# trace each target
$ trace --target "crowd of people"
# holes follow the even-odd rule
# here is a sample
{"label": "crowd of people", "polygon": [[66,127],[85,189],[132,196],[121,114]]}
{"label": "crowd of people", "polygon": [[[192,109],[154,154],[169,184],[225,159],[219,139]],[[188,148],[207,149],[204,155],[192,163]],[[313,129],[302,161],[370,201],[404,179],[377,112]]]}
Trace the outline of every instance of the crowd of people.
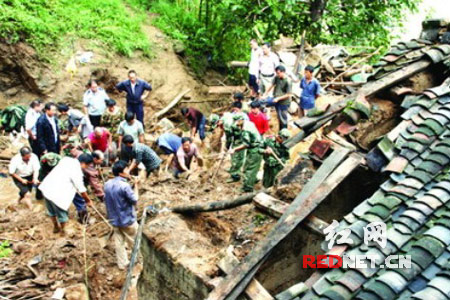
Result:
{"label": "crowd of people", "polygon": [[[207,117],[194,107],[181,107],[181,114],[190,128],[188,136],[183,136],[181,129],[163,133],[153,143],[146,143],[143,104],[152,88],[150,84],[138,78],[134,70],[128,71],[128,79],[117,84],[116,91],[126,93],[126,113],[118,105],[94,79],[89,80],[82,102],[83,109],[79,110],[66,103],[42,102],[38,100],[32,101],[25,117],[25,127],[30,146],[23,146],[10,163],[9,172],[19,191],[19,201],[32,208],[31,192],[36,187],[36,199],[44,200],[47,213],[51,219],[54,233],[65,234],[69,208],[73,202],[80,224],[88,221],[88,208],[93,205],[93,197],[105,204],[108,220],[115,229],[114,236],[118,266],[125,269],[128,260],[124,246],[137,234],[137,222],[135,208],[138,198],[138,186],[141,181],[153,173],[167,171],[177,178],[183,174],[187,177],[196,170],[202,170],[203,160],[200,152],[208,132],[216,131],[225,142],[221,153],[231,155],[228,183],[237,182],[243,177],[242,192],[252,192],[258,180],[257,175],[264,160],[262,183],[266,188],[274,185],[275,179],[290,156],[284,142],[292,136],[288,128],[287,111],[291,101],[293,76],[286,75],[286,70],[266,42],[260,49],[255,40],[251,41],[251,60],[249,64],[249,85],[251,89],[250,99],[246,99],[242,93],[235,93],[229,110],[220,115],[212,114]],[[300,84],[303,89],[300,105],[303,110],[311,109],[320,93],[320,86],[312,76],[313,70],[308,66]],[[277,134],[270,135],[270,107],[275,107],[279,124]],[[113,178],[103,175],[103,167],[111,167]],[[202,145],[198,147],[194,141],[198,136]],[[160,166],[166,160],[165,167]],[[198,165],[194,169],[193,161]]]}

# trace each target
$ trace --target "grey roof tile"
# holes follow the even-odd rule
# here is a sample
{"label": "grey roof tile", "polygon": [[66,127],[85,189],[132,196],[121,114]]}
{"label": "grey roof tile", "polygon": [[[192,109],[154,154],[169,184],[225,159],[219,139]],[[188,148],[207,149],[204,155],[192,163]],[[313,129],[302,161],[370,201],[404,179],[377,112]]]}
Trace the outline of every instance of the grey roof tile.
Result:
{"label": "grey roof tile", "polygon": [[423,195],[425,196],[421,197],[417,200],[417,202],[421,202],[429,206],[430,208],[434,210],[442,206],[443,204],[444,203],[434,196],[430,195]]}
{"label": "grey roof tile", "polygon": [[437,265],[433,263],[423,271],[421,275],[427,279],[428,281],[435,277],[438,272],[441,271],[441,268]]}
{"label": "grey roof tile", "polygon": [[434,300],[448,300],[448,298],[439,291],[434,288],[430,287],[427,287],[422,290],[416,293],[411,296],[411,299]]}
{"label": "grey roof tile", "polygon": [[442,276],[438,276],[434,278],[428,283],[428,286],[433,287],[441,292],[441,293],[450,297],[450,278]]}
{"label": "grey roof tile", "polygon": [[359,217],[360,217],[365,214],[368,210],[372,208],[372,204],[371,206],[367,201],[363,201],[357,206],[353,209],[353,214]]}
{"label": "grey roof tile", "polygon": [[397,273],[393,271],[388,270],[383,274],[379,276],[379,277],[375,279],[384,283],[390,287],[396,294],[398,294],[404,289],[408,282],[404,277]]}
{"label": "grey roof tile", "polygon": [[325,277],[321,277],[317,282],[313,284],[312,288],[318,295],[322,295],[325,291],[331,287],[332,285]]}
{"label": "grey roof tile", "polygon": [[333,300],[343,300],[350,299],[351,297],[351,293],[348,289],[343,286],[339,285],[334,285],[329,289],[324,292],[322,296]]}
{"label": "grey roof tile", "polygon": [[379,296],[381,299],[386,300],[391,299],[395,299],[395,294],[393,290],[392,290],[390,286],[383,282],[376,281],[372,281],[371,283],[364,287],[364,291],[369,291]]}
{"label": "grey roof tile", "polygon": [[402,233],[395,228],[393,227],[392,227],[387,230],[387,240],[394,244],[398,250],[399,249],[403,246],[403,245],[407,243],[407,242],[411,237],[413,235],[409,234],[410,235]]}
{"label": "grey roof tile", "polygon": [[424,277],[418,276],[412,280],[408,286],[408,289],[413,293],[419,292],[420,291],[425,288],[428,282]]}
{"label": "grey roof tile", "polygon": [[434,210],[427,205],[421,202],[415,201],[414,201],[410,208],[413,209],[420,211],[425,215],[428,216],[432,214]]}
{"label": "grey roof tile", "polygon": [[450,228],[439,225],[436,225],[431,228],[432,229],[427,230],[424,234],[425,235],[431,236],[439,240],[446,245],[450,245]]}
{"label": "grey roof tile", "polygon": [[411,260],[423,269],[427,268],[428,266],[434,259],[433,255],[428,251],[420,247],[417,247],[413,246],[411,250],[410,250],[408,254],[411,255]]}
{"label": "grey roof tile", "polygon": [[335,281],[345,286],[352,292],[356,292],[362,285],[366,280],[366,279],[362,274],[358,272],[353,270],[350,270],[346,272],[344,276]]}
{"label": "grey roof tile", "polygon": [[[420,226],[421,225],[419,222],[412,218],[403,215],[403,214],[394,222],[399,223],[400,223],[404,225],[409,228],[409,231],[412,232],[416,231]],[[408,209],[407,211],[409,211]]]}
{"label": "grey roof tile", "polygon": [[359,293],[358,294],[355,298],[355,299],[366,300],[379,300],[383,299],[378,296],[378,295],[368,291],[364,291]]}

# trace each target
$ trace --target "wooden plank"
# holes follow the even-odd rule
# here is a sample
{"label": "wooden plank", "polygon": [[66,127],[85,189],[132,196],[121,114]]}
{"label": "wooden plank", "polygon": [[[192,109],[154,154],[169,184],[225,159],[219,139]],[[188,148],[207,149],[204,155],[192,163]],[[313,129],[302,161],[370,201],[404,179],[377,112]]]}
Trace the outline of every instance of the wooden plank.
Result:
{"label": "wooden plank", "polygon": [[228,66],[232,68],[247,68],[249,63],[250,62],[244,61],[232,61],[228,63]]}
{"label": "wooden plank", "polygon": [[357,147],[352,144],[339,135],[334,131],[330,131],[330,132],[325,135],[329,138],[329,139],[343,147],[349,148],[350,149],[354,151],[356,151]]}
{"label": "wooden plank", "polygon": [[[248,285],[245,290],[245,294],[252,300],[267,300],[274,299],[260,283],[256,279],[252,279]],[[232,252],[232,245],[227,249],[225,257],[220,261],[219,260],[218,266],[225,274],[229,274],[239,263],[239,261]]]}
{"label": "wooden plank", "polygon": [[299,283],[298,283],[292,286],[286,290],[276,295],[275,298],[277,300],[291,300],[309,289],[303,282]]}
{"label": "wooden plank", "polygon": [[210,86],[208,90],[208,94],[232,94],[236,92],[244,92],[246,88],[246,86]]}
{"label": "wooden plank", "polygon": [[158,119],[168,112],[171,109],[177,105],[181,100],[183,96],[190,92],[190,89],[186,89],[186,90],[177,95],[166,107],[159,111],[160,112],[155,113],[154,117]]}
{"label": "wooden plank", "polygon": [[[269,255],[272,249],[292,231],[303,219],[309,215],[332,190],[360,164],[361,157],[352,155],[341,164],[350,151],[348,149],[342,148],[333,152],[325,161],[291,204],[273,228],[263,240],[257,243],[255,247],[244,259],[210,294],[207,299],[212,300],[235,299],[240,295],[257,271],[259,267]],[[324,180],[330,177],[330,180]]]}
{"label": "wooden plank", "polygon": [[[289,204],[264,193],[258,193],[253,199],[254,204],[260,209],[266,211],[270,215],[276,218],[280,218],[288,208]],[[319,235],[324,235],[323,230],[330,225],[328,223],[313,215],[309,215],[302,224],[315,233]]]}

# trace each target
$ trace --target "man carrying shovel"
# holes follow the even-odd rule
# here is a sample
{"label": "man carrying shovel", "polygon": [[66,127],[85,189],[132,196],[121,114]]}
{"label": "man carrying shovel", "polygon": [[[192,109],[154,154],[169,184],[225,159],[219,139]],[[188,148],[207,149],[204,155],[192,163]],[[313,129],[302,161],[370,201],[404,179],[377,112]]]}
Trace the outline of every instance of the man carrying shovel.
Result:
{"label": "man carrying shovel", "polygon": [[276,137],[267,138],[264,142],[261,150],[263,154],[264,160],[264,166],[263,185],[266,189],[274,185],[277,174],[283,169],[285,162],[290,159],[289,149],[283,143],[292,136],[288,129],[282,129]]}

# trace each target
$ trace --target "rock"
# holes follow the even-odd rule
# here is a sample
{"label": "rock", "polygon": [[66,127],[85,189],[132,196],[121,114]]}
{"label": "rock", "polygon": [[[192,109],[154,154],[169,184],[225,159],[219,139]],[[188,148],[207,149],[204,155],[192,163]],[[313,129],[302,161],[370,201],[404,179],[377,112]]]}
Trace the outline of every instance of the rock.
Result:
{"label": "rock", "polygon": [[89,300],[89,298],[88,291],[84,283],[80,283],[67,287],[66,289],[66,293],[65,298],[68,300]]}
{"label": "rock", "polygon": [[13,244],[12,248],[15,253],[19,254],[25,251],[31,247],[30,244],[22,242],[18,242],[20,243]]}
{"label": "rock", "polygon": [[180,41],[175,41],[173,45],[173,49],[175,53],[180,55],[184,53],[185,52],[185,48],[184,44]]}
{"label": "rock", "polygon": [[16,87],[13,87],[5,91],[5,93],[6,95],[11,97],[16,95],[19,91],[20,90]]}
{"label": "rock", "polygon": [[169,120],[166,118],[162,118],[157,124],[158,127],[160,128],[165,132],[171,130],[175,128],[174,124]]}

